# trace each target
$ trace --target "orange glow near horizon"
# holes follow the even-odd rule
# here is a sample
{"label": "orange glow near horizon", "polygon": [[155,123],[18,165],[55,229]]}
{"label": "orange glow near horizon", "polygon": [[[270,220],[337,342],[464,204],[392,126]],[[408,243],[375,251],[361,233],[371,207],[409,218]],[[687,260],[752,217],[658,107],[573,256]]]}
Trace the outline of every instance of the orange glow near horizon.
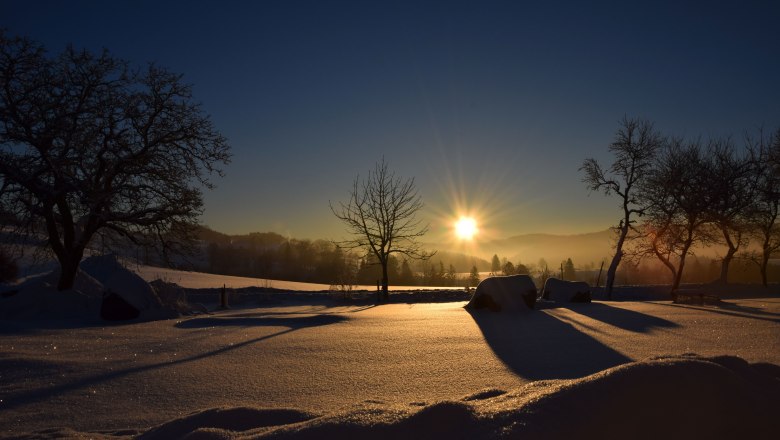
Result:
{"label": "orange glow near horizon", "polygon": [[458,238],[462,240],[472,240],[474,236],[478,233],[477,222],[473,217],[460,217],[455,223],[454,227],[455,233]]}

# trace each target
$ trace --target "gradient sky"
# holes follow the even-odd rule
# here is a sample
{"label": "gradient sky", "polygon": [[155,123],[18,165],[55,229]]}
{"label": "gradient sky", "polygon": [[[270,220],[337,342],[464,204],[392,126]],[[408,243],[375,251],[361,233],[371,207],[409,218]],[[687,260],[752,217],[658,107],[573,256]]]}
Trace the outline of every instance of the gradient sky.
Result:
{"label": "gradient sky", "polygon": [[234,157],[217,189],[206,194],[203,223],[226,233],[273,231],[299,238],[340,238],[343,228],[328,209],[328,201],[346,200],[352,179],[367,172],[383,155],[399,176],[414,177],[427,208],[422,215],[432,223],[428,240],[448,240],[455,215],[470,211],[480,220],[481,240],[531,232],[574,233],[601,230],[615,223],[620,214],[616,200],[586,192],[578,168],[586,156],[608,161],[607,148],[623,114],[651,119],[663,133],[691,137],[733,135],[739,139],[746,130],[780,127],[780,2],[656,2],[410,1],[214,1],[0,1],[0,25],[15,35],[30,36],[56,54],[68,44],[93,50],[108,48],[114,55],[140,65],[152,61],[184,75],[203,107],[232,145]]}

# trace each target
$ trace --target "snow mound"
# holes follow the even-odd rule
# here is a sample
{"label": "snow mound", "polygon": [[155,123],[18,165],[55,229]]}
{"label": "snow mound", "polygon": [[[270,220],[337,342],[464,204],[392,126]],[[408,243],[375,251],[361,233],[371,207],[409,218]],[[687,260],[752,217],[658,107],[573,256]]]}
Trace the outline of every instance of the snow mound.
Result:
{"label": "snow mound", "polygon": [[100,320],[101,308],[105,294],[109,292],[115,293],[140,312],[138,320],[164,319],[180,316],[176,308],[164,306],[153,287],[137,274],[123,266],[114,255],[88,257],[82,261],[72,289],[61,291],[57,290],[59,270],[29,278],[20,284],[3,291],[0,300],[0,319],[44,320],[77,319],[92,321]]}
{"label": "snow mound", "polygon": [[320,415],[287,409],[219,408],[195,413],[154,427],[137,437],[141,439],[266,439],[366,438],[379,439],[412,438],[521,438],[525,439],[576,438],[620,439],[629,438],[697,438],[720,439],[743,438],[774,438],[780,427],[780,367],[769,364],[749,364],[741,358],[728,356],[704,358],[692,354],[652,359],[621,365],[579,379],[537,381],[509,392],[490,388],[455,401],[403,404],[366,401],[346,410]]}
{"label": "snow mound", "polygon": [[215,408],[192,414],[160,425],[139,436],[138,440],[149,439],[173,439],[186,437],[188,438],[199,437],[193,433],[204,429],[211,430],[244,431],[281,425],[293,424],[313,419],[317,415],[290,409],[263,409],[238,407],[236,408]]}
{"label": "snow mound", "polygon": [[0,300],[0,319],[55,319],[98,318],[102,298],[103,286],[96,280],[86,273],[80,270],[75,279],[73,288],[65,291],[58,291],[57,287],[59,276],[59,271],[31,277],[19,284],[3,292],[3,296]]}
{"label": "snow mound", "polygon": [[659,359],[622,365],[576,380],[537,381],[507,394],[499,394],[494,390],[459,401],[438,402],[422,408],[373,406],[339,414],[328,415],[297,424],[282,427],[247,438],[498,438],[503,437],[534,438],[699,438],[720,439],[743,438],[770,438],[780,427],[776,414],[780,407],[780,381],[764,369],[753,367],[740,358],[726,357],[707,359],[689,356]]}

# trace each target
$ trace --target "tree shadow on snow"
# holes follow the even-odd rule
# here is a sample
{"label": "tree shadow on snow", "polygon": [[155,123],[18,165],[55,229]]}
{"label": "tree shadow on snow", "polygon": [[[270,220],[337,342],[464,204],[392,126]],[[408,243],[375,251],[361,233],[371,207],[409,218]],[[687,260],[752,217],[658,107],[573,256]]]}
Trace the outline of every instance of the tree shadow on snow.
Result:
{"label": "tree shadow on snow", "polygon": [[333,324],[347,320],[343,317],[338,315],[320,314],[315,315],[298,317],[244,316],[215,317],[193,318],[176,323],[174,326],[178,328],[187,329],[214,327],[226,327],[239,326],[243,327],[274,326],[287,327],[291,329],[295,329]]}
{"label": "tree shadow on snow", "polygon": [[573,326],[543,311],[531,311],[523,313],[496,313],[488,311],[469,311],[482,332],[487,343],[499,359],[514,373],[529,380],[572,378],[582,377],[633,360],[578,330]]}
{"label": "tree shadow on snow", "polygon": [[767,321],[776,323],[780,323],[780,314],[766,311],[760,308],[744,306],[722,301],[714,305],[695,305],[668,303],[656,303],[663,306],[689,309],[707,312],[742,318]]}
{"label": "tree shadow on snow", "polygon": [[662,318],[618,307],[614,307],[603,303],[595,303],[571,304],[564,307],[574,312],[590,318],[628,331],[644,333],[654,328],[672,328],[677,327],[680,325]]}
{"label": "tree shadow on snow", "polygon": [[377,307],[376,304],[357,306],[349,309],[329,310],[333,307],[329,305],[317,306],[308,310],[282,311],[275,310],[271,312],[266,310],[255,312],[238,313],[229,315],[231,317],[263,317],[285,315],[310,315],[314,314],[323,315],[340,315],[350,313],[355,313]]}
{"label": "tree shadow on snow", "polygon": [[[106,372],[87,377],[81,378],[71,382],[58,384],[47,387],[10,393],[4,397],[3,408],[10,409],[49,399],[61,394],[91,387],[97,384],[123,378],[127,376],[148,371],[192,362],[226,353],[307,327],[314,327],[332,324],[348,320],[344,317],[335,315],[314,316],[287,318],[195,318],[175,324],[179,328],[197,328],[227,326],[259,326],[288,327],[274,333],[232,344],[210,351],[183,358]],[[12,375],[10,371],[6,373]]]}

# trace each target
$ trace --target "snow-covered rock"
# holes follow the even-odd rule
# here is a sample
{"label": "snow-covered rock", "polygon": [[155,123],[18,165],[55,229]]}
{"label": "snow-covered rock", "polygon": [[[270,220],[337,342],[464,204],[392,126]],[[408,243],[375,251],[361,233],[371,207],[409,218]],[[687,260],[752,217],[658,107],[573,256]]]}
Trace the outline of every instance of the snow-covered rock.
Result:
{"label": "snow-covered rock", "polygon": [[153,288],[139,276],[122,265],[114,255],[91,256],[83,260],[80,265],[82,270],[100,282],[105,289],[116,293],[140,311],[156,309],[160,309],[162,305]]}
{"label": "snow-covered rock", "polygon": [[104,255],[102,256],[93,256],[85,259],[80,266],[83,271],[90,275],[101,283],[105,293],[113,292],[140,312],[139,319],[143,320],[154,319],[161,319],[176,316],[177,312],[164,308],[155,290],[142,278],[134,272],[123,266],[114,255]]}
{"label": "snow-covered rock", "polygon": [[465,307],[468,309],[474,309],[487,308],[493,311],[517,311],[533,309],[537,295],[537,290],[530,276],[526,275],[513,275],[509,276],[490,277],[480,282],[476,289],[474,294],[469,302]]}
{"label": "snow-covered rock", "polygon": [[567,281],[552,277],[547,279],[544,285],[541,296],[541,299],[553,301],[560,303],[577,302],[591,302],[590,286],[586,282],[580,281]]}

